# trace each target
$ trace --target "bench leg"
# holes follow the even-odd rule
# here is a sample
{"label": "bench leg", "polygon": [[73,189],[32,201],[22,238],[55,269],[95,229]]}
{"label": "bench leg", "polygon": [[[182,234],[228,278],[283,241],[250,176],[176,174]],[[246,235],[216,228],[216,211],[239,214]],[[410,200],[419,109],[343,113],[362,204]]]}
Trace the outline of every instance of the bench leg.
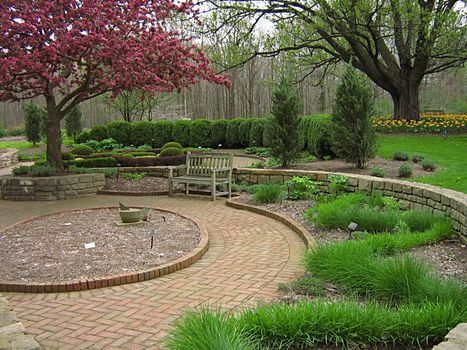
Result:
{"label": "bench leg", "polygon": [[211,180],[211,190],[212,200],[215,201],[216,199],[216,189],[215,174],[213,174]]}
{"label": "bench leg", "polygon": [[173,184],[171,180],[169,178],[168,182],[169,190],[169,196],[172,197],[173,195]]}
{"label": "bench leg", "polygon": [[187,182],[185,185],[185,194],[188,195],[189,193],[189,185]]}
{"label": "bench leg", "polygon": [[227,186],[228,188],[228,197],[230,200],[231,196],[231,191],[232,193],[231,188],[231,182],[228,182]]}

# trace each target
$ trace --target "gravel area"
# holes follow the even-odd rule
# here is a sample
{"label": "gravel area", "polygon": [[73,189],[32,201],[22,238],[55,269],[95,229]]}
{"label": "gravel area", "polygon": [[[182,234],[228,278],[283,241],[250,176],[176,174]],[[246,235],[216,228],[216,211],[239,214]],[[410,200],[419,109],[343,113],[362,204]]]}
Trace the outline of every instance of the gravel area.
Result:
{"label": "gravel area", "polygon": [[106,178],[106,184],[104,190],[126,191],[137,192],[151,192],[168,191],[168,180],[165,178],[153,177],[147,176],[139,180],[127,180],[121,176],[118,178]]}
{"label": "gravel area", "polygon": [[[114,223],[120,220],[117,209],[88,209],[79,211],[67,212],[43,217],[15,226],[0,233],[0,249],[2,253],[0,267],[1,280],[11,282],[45,282],[92,278],[137,271],[157,266],[177,259],[185,255],[196,247],[200,240],[200,231],[195,223],[178,215],[150,209],[148,221],[144,225],[118,226]],[[150,249],[151,239],[148,232],[155,229],[154,248]],[[95,248],[84,248],[85,243],[95,243]]]}
{"label": "gravel area", "polygon": [[[467,247],[455,236],[449,240],[445,240],[436,244],[416,247],[409,252],[426,260],[431,264],[434,270],[442,276],[448,278],[453,278],[467,283]],[[245,194],[235,198],[235,201],[255,206],[280,213],[291,217],[309,231],[311,236],[316,240],[318,244],[327,244],[348,239],[348,232],[341,230],[323,230],[315,228],[314,225],[303,217],[303,212],[315,204],[311,201],[299,201],[283,200],[282,202],[273,204],[256,204],[251,197],[251,195]]]}

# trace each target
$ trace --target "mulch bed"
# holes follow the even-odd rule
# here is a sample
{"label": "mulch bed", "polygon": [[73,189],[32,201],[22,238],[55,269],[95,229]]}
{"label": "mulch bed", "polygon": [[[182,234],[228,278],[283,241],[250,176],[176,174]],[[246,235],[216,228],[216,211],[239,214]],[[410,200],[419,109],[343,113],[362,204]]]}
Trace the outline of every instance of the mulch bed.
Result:
{"label": "mulch bed", "polygon": [[[433,268],[437,272],[442,276],[448,278],[454,278],[461,281],[467,282],[467,248],[455,234],[451,239],[447,240],[431,245],[420,246],[412,249],[411,254],[426,260]],[[290,217],[302,225],[319,244],[327,244],[348,239],[349,235],[347,231],[341,230],[325,230],[319,229],[303,217],[303,212],[315,204],[311,201],[298,201],[284,200],[279,203],[269,204],[256,204],[250,195],[245,194],[233,200],[280,213]]]}
{"label": "mulch bed", "polygon": [[[120,220],[117,209],[87,209],[77,211],[67,212],[46,216],[17,225],[0,233],[0,249],[2,256],[0,271],[1,280],[11,282],[40,282],[65,281],[79,279],[87,279],[138,271],[161,265],[179,258],[185,255],[196,247],[200,240],[200,231],[195,223],[178,215],[162,211],[150,210],[147,224],[118,227],[115,222]],[[150,248],[151,240],[149,231],[155,229],[154,248]],[[95,248],[84,249],[84,244],[95,242]]]}
{"label": "mulch bed", "polygon": [[400,161],[389,160],[378,157],[369,161],[365,169],[359,169],[355,167],[355,165],[342,161],[344,160],[335,159],[326,161],[322,160],[317,160],[308,163],[294,164],[287,169],[302,170],[319,171],[336,172],[356,174],[365,175],[369,175],[370,169],[376,166],[383,168],[386,173],[386,178],[402,179],[398,175],[398,168],[404,163],[410,164],[412,166],[413,170],[412,178],[420,176],[429,175],[433,173],[423,170],[420,163],[414,163],[411,161],[404,162]]}
{"label": "mulch bed", "polygon": [[104,190],[108,190],[130,192],[164,192],[168,191],[168,180],[165,178],[161,178],[157,177],[147,176],[139,180],[129,180],[125,179],[121,176],[118,178],[106,178],[106,182]]}

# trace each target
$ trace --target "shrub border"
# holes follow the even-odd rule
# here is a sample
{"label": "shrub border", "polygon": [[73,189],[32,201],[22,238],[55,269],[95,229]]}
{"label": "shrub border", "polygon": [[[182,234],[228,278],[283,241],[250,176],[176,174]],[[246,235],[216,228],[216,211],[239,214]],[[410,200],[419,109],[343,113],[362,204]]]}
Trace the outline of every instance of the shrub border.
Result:
{"label": "shrub border", "polygon": [[444,213],[452,219],[454,229],[462,240],[467,244],[467,195],[459,192],[431,185],[404,181],[394,179],[373,177],[364,175],[318,171],[293,170],[277,169],[262,169],[239,168],[234,169],[233,176],[237,183],[244,183],[255,184],[277,182],[284,182],[296,176],[303,176],[315,181],[322,181],[326,187],[328,175],[342,175],[348,177],[346,191],[349,192],[361,191],[370,193],[374,191],[379,191],[388,196],[392,196],[398,198],[401,204],[402,209],[424,210],[436,213]]}
{"label": "shrub border", "polygon": [[[175,260],[153,268],[123,274],[106,276],[80,280],[41,282],[34,283],[28,282],[23,283],[2,281],[0,279],[0,292],[48,293],[53,293],[79,291],[116,286],[125,284],[141,282],[164,276],[188,267],[200,259],[206,253],[209,248],[209,237],[208,232],[204,225],[200,223],[191,217],[174,211],[157,207],[137,206],[133,208],[148,208],[178,215],[195,223],[200,231],[200,241],[196,247],[187,255]],[[61,211],[43,215],[28,218],[9,226],[1,231],[4,231],[14,227],[37,219],[59,214],[91,209],[115,209],[119,207],[111,206],[104,206],[102,207],[84,208]]]}

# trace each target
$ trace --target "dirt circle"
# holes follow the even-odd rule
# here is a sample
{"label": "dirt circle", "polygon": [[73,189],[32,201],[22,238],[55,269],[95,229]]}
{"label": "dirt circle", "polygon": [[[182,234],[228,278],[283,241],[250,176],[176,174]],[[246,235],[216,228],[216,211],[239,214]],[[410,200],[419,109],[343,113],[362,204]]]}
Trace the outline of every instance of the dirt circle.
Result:
{"label": "dirt circle", "polygon": [[[64,212],[40,217],[15,225],[0,233],[0,249],[1,253],[0,275],[3,282],[15,283],[22,282],[40,283],[58,281],[80,280],[135,272],[155,267],[180,258],[196,248],[201,239],[200,229],[193,221],[173,213],[153,209],[149,210],[148,221],[142,225],[120,226],[115,224],[120,220],[117,208],[100,208]],[[155,231],[152,250],[150,231]],[[89,246],[96,246],[92,248],[85,248],[85,244]]]}

